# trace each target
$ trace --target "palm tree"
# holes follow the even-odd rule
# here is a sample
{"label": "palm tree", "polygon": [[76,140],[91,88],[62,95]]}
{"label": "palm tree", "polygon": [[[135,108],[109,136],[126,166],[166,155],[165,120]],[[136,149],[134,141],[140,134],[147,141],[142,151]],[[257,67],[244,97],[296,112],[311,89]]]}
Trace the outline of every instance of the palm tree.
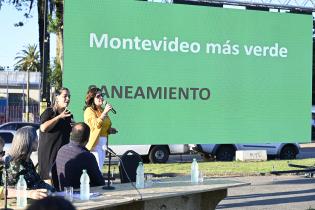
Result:
{"label": "palm tree", "polygon": [[55,10],[55,19],[54,24],[51,23],[53,22],[50,22],[50,26],[54,25],[53,26],[53,29],[54,30],[50,31],[56,34],[56,59],[61,68],[62,71],[63,69],[63,24],[64,6],[64,0],[55,0],[55,6],[54,4]]}
{"label": "palm tree", "polygon": [[26,117],[27,122],[29,122],[29,85],[30,71],[38,71],[39,67],[39,53],[37,49],[37,45],[33,44],[35,45],[30,45],[26,46],[26,49],[22,50],[17,57],[14,58],[18,61],[17,62],[15,65],[16,68],[17,66],[20,70],[24,71],[27,71],[27,96],[25,109]]}
{"label": "palm tree", "polygon": [[39,53],[37,49],[37,45],[35,44],[33,45],[29,45],[25,47],[25,49],[18,53],[18,56],[14,58],[17,60],[17,61],[15,65],[13,66],[19,67],[17,68],[23,71],[32,71],[34,72],[39,70]]}
{"label": "palm tree", "polygon": [[[63,68],[63,18],[64,12],[63,14],[64,8],[64,0],[55,0],[54,3],[54,9],[53,7],[54,15],[51,11],[49,18],[49,26],[48,31],[52,33],[56,34],[56,58],[55,62],[61,69],[62,72]],[[60,83],[62,82],[61,80]]]}

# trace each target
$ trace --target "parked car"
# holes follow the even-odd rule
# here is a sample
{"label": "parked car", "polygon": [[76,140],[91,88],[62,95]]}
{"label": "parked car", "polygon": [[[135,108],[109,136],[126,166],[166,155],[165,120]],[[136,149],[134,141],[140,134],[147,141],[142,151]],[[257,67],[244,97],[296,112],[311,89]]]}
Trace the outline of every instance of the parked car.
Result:
{"label": "parked car", "polygon": [[298,143],[270,143],[268,144],[196,144],[192,149],[196,151],[202,155],[205,159],[209,159],[214,158],[219,161],[231,161],[235,159],[235,150],[266,150],[268,157],[276,157],[282,159],[295,159],[300,150],[300,147]]}
{"label": "parked car", "polygon": [[1,125],[0,126],[0,130],[11,130],[15,131],[22,127],[27,126],[31,126],[35,128],[36,130],[39,129],[40,125],[39,123],[22,122],[7,122],[9,123],[5,123]]}
{"label": "parked car", "polygon": [[164,163],[168,161],[170,153],[171,154],[183,154],[188,153],[190,148],[188,144],[174,144],[170,145],[109,145],[110,148],[118,155],[122,155],[128,150],[132,150],[141,155],[144,162],[159,163]]}
{"label": "parked car", "polygon": [[14,135],[16,131],[10,130],[0,130],[0,136],[5,142],[4,152],[5,150],[6,152],[11,145]]}

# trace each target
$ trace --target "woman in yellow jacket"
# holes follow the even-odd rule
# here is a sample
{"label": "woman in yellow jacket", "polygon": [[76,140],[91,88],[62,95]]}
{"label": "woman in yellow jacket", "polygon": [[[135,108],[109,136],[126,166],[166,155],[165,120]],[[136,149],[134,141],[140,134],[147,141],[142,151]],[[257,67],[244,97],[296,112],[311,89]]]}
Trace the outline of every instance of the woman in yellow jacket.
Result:
{"label": "woman in yellow jacket", "polygon": [[90,129],[90,135],[89,140],[86,146],[86,148],[92,152],[95,156],[98,162],[100,170],[102,169],[105,159],[105,152],[104,147],[107,147],[108,135],[112,133],[116,133],[117,132],[115,128],[111,128],[111,121],[108,115],[109,112],[113,107],[109,104],[107,102],[103,110],[102,106],[104,101],[103,96],[99,88],[94,87],[88,90],[85,101],[84,114],[84,122],[89,125]]}

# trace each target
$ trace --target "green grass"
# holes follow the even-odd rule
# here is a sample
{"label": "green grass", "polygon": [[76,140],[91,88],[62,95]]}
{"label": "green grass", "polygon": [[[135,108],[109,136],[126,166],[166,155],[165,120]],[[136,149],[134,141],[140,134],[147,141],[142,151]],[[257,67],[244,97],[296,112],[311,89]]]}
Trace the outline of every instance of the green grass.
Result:
{"label": "green grass", "polygon": [[[297,168],[288,167],[288,161],[285,160],[270,160],[272,161],[256,162],[241,162],[237,161],[229,162],[199,162],[199,169],[203,172],[205,176],[248,176],[255,175],[268,174],[274,167],[274,170],[293,170]],[[145,164],[145,173],[162,174],[179,174],[186,175],[190,174],[191,163],[172,163],[168,164]],[[295,160],[289,161],[291,163],[303,165],[314,166],[315,164],[315,158],[309,159]]]}

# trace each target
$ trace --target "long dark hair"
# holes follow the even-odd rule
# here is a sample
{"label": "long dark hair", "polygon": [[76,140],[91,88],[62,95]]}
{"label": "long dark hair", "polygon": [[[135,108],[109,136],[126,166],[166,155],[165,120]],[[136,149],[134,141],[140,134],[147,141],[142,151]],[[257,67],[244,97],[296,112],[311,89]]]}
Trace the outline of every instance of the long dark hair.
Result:
{"label": "long dark hair", "polygon": [[92,87],[94,88],[90,88],[87,92],[85,100],[85,105],[83,109],[84,110],[89,107],[91,107],[95,110],[96,110],[96,106],[94,102],[94,98],[96,97],[97,92],[101,92],[101,89],[100,89],[96,87]]}

